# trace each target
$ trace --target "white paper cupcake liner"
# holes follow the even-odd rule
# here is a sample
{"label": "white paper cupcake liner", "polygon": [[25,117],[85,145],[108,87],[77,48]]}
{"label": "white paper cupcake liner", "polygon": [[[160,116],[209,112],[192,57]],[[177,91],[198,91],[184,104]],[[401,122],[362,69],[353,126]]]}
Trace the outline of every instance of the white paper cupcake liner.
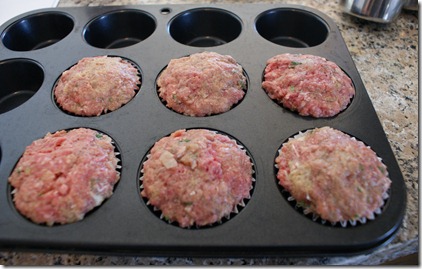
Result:
{"label": "white paper cupcake liner", "polygon": [[[384,196],[383,194],[384,203],[381,207],[377,208],[369,217],[363,217],[351,220],[340,221],[338,222],[333,222],[323,219],[318,215],[307,208],[300,205],[300,203],[297,203],[294,197],[290,196],[287,197],[287,201],[293,204],[294,208],[299,212],[302,212],[305,216],[309,217],[312,221],[321,223],[322,224],[332,226],[340,226],[344,228],[348,226],[352,226],[353,227],[359,224],[365,224],[368,220],[370,221],[375,220],[376,216],[381,215],[383,211],[384,207],[389,196],[386,192]],[[289,194],[287,190],[286,190],[280,185],[282,191]]]}

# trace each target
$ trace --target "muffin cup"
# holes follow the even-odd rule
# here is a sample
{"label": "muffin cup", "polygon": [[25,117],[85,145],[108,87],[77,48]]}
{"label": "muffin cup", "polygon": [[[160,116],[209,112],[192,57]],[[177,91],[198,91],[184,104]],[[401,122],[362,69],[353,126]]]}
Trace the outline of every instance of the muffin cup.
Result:
{"label": "muffin cup", "polygon": [[146,39],[151,35],[152,35],[156,28],[156,22],[150,14],[139,10],[129,9],[125,9],[100,15],[87,24],[83,32],[84,40],[90,45],[98,48],[107,49],[115,49],[122,48],[134,45]]}
{"label": "muffin cup", "polygon": [[226,10],[213,8],[197,8],[195,9],[187,10],[175,16],[169,24],[169,32],[173,39],[182,44],[194,47],[211,47],[220,46],[235,40],[240,34],[242,30],[242,25],[240,20],[237,16]]}
{"label": "muffin cup", "polygon": [[[252,159],[251,155],[248,151],[238,140],[227,134],[218,131],[206,129],[215,133],[229,137],[232,140],[236,142],[238,148],[240,149],[248,156],[252,166],[252,182],[248,197],[244,198],[237,204],[233,208],[231,212],[224,216],[219,220],[213,223],[205,225],[194,225],[187,227],[180,227],[177,221],[172,221],[166,218],[165,217],[160,209],[152,205],[148,199],[140,194],[141,199],[142,199],[150,211],[160,219],[170,224],[183,229],[203,229],[217,226],[222,224],[228,221],[241,212],[246,206],[252,196],[256,180],[255,177],[255,171],[254,169],[255,165]],[[144,174],[143,166],[145,162],[149,159],[151,155],[150,152],[152,148],[151,146],[141,163],[139,175],[138,188],[141,193],[144,188],[143,183],[143,172]],[[190,128],[193,129],[198,129],[196,128]]]}
{"label": "muffin cup", "polygon": [[[16,189],[8,182],[7,186],[9,195],[10,204],[12,204],[14,209],[15,213],[19,215],[25,219],[29,222],[40,226],[51,227],[62,226],[77,223],[85,219],[96,211],[101,208],[103,204],[113,196],[112,194],[110,197],[104,199],[101,203],[85,213],[82,219],[74,222],[66,223],[62,224],[54,222],[51,226],[46,223],[35,223],[29,218],[22,214],[16,209],[14,200],[14,196]],[[114,148],[114,154],[117,159],[116,171],[119,176],[119,180],[114,184],[113,189],[113,195],[118,185],[119,184],[122,170],[122,160],[120,151],[115,141],[112,137],[105,133],[101,131],[90,128],[86,128],[88,129],[96,131],[98,135],[105,135],[109,137]],[[12,169],[11,174],[15,170],[16,166],[23,155],[23,153],[17,161],[14,168]],[[65,129],[66,132],[78,128],[74,128],[70,129]],[[61,130],[55,131],[57,132]]]}
{"label": "muffin cup", "polygon": [[[305,205],[299,201],[299,202],[292,196],[289,191],[284,188],[277,177],[275,177],[277,184],[282,195],[295,210],[301,213],[314,222],[320,223],[324,225],[346,228],[347,226],[354,227],[358,225],[367,223],[368,220],[371,221],[375,219],[377,215],[382,214],[384,208],[388,201],[390,188],[382,194],[383,203],[380,207],[375,209],[369,217],[362,217],[354,219],[335,222],[330,221],[322,218],[317,214],[311,210]],[[303,137],[307,132],[313,130],[311,129],[303,132],[301,131],[292,137],[288,138],[277,151],[277,156],[279,156],[284,145],[291,140]],[[275,169],[274,173],[277,175],[279,168],[277,164],[274,164]],[[360,141],[354,137],[350,136],[351,140]],[[377,156],[377,159],[382,162],[381,158]],[[372,149],[370,147],[365,144],[368,149]],[[387,174],[388,177],[388,171]]]}
{"label": "muffin cup", "polygon": [[[334,118],[346,112],[352,105],[358,93],[357,88],[352,78],[347,72],[335,62],[323,57],[321,58],[327,61],[326,63],[330,62],[336,65],[342,72],[345,76],[349,78],[351,82],[351,86],[354,90],[353,95],[348,100],[344,107],[338,107],[337,112],[333,107],[329,107],[330,114],[327,110],[327,103],[322,102],[317,98],[305,98],[303,102],[307,104],[296,107],[292,107],[292,100],[297,100],[301,98],[300,96],[285,96],[281,97],[279,93],[263,88],[262,83],[266,82],[265,75],[274,71],[272,70],[267,73],[267,69],[269,65],[268,61],[284,54],[278,54],[268,59],[265,67],[262,72],[261,81],[261,85],[262,89],[272,101],[290,113],[296,114],[303,118],[316,119],[329,119]],[[315,106],[319,107],[321,111],[315,114],[315,110],[309,110],[308,105],[312,103]],[[296,53],[298,54],[290,54],[293,56],[321,57],[317,55],[311,54]],[[344,98],[336,97],[338,102],[347,100],[344,95]],[[302,82],[308,80],[309,78],[302,74]],[[290,76],[284,72],[279,78]],[[293,61],[291,63],[292,67],[300,63]],[[290,84],[289,88],[294,90],[295,86]],[[306,115],[301,114],[301,112],[306,112]],[[301,85],[296,87],[301,89]],[[336,93],[338,97],[341,93]],[[315,80],[312,77],[310,81]],[[312,73],[310,70],[306,72]],[[306,90],[306,86],[302,88]],[[330,90],[334,90],[332,86]],[[287,104],[283,103],[287,101]],[[324,113],[320,112],[324,110]],[[277,96],[270,96],[275,95]]]}
{"label": "muffin cup", "polygon": [[[52,93],[52,99],[57,108],[58,108],[63,112],[69,115],[79,117],[98,117],[106,114],[111,113],[125,106],[133,100],[139,92],[141,87],[142,87],[142,74],[141,69],[136,63],[129,59],[123,57],[111,55],[105,55],[108,57],[117,57],[128,63],[137,69],[138,72],[137,75],[139,78],[139,84],[137,84],[137,89],[134,90],[135,92],[134,96],[127,102],[122,104],[120,107],[112,111],[108,110],[106,112],[102,111],[100,115],[96,116],[86,115],[79,115],[72,112],[66,110],[62,108],[62,106],[58,103],[54,93],[57,85],[59,82],[62,75],[59,76],[54,84],[52,88],[51,95]],[[79,63],[76,63],[68,68],[68,69],[62,72],[62,74],[66,71],[71,69],[74,66],[78,64]]]}
{"label": "muffin cup", "polygon": [[[241,86],[243,86],[242,91],[244,92],[244,96],[239,100],[235,103],[231,105],[231,106],[227,111],[215,113],[212,113],[208,115],[203,116],[195,115],[190,115],[186,114],[181,111],[180,112],[170,107],[169,107],[167,102],[164,98],[160,97],[160,88],[157,83],[158,79],[168,66],[167,64],[163,69],[159,72],[155,81],[155,87],[157,95],[157,96],[161,102],[166,108],[179,114],[182,115],[190,117],[207,117],[214,116],[226,113],[240,105],[245,98],[249,88],[249,78],[244,68],[242,66],[242,73],[245,78],[246,78],[245,83],[246,84]],[[241,66],[238,62],[237,64]],[[186,57],[190,56],[188,55],[189,56],[184,56]]]}
{"label": "muffin cup", "polygon": [[255,27],[257,31],[264,39],[281,46],[296,48],[304,48],[317,46],[324,42],[327,38],[329,32],[329,28],[322,18],[319,17],[315,14],[303,10],[291,8],[275,8],[264,12],[259,15],[255,23]]}
{"label": "muffin cup", "polygon": [[2,41],[5,47],[14,51],[29,51],[36,50],[48,47],[60,41],[70,34],[74,26],[74,22],[72,18],[66,14],[61,12],[41,12],[27,16],[11,24],[5,31],[2,36]]}
{"label": "muffin cup", "polygon": [[27,59],[11,59],[4,61],[0,61],[0,114],[7,112],[18,107],[30,99],[40,88],[44,80],[44,72],[37,62]]}

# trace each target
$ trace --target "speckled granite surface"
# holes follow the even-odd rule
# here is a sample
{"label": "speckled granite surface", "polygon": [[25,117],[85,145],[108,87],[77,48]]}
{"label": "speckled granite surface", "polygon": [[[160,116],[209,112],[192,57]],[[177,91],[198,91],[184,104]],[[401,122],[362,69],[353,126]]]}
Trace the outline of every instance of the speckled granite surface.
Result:
{"label": "speckled granite surface", "polygon": [[375,265],[419,251],[419,236],[418,179],[419,175],[418,114],[418,34],[419,26],[418,13],[414,11],[404,11],[392,24],[382,25],[357,19],[343,13],[337,1],[325,0],[258,1],[244,0],[239,1],[229,0],[225,1],[143,0],[103,0],[61,0],[58,7],[112,5],[173,4],[253,3],[267,3],[300,4],[315,8],[325,13],[335,21],[340,29],[380,119],[391,145],[404,177],[407,188],[407,210],[403,224],[394,240],[389,244],[369,254],[346,257],[284,258],[254,258],[246,259],[234,258],[216,259],[149,257],[125,256],[108,256],[22,252],[4,251],[0,252],[0,264],[7,265],[161,265],[287,265]]}

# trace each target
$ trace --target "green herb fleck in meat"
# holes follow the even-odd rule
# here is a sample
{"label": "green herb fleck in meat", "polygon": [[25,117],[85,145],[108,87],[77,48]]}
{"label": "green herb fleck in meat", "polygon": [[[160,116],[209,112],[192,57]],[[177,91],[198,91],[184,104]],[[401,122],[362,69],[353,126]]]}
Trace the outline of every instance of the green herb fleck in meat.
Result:
{"label": "green herb fleck in meat", "polygon": [[290,86],[289,89],[290,92],[294,92],[295,91],[295,87],[294,86]]}
{"label": "green herb fleck in meat", "polygon": [[45,192],[41,192],[37,194],[37,197],[40,197],[46,194],[48,191],[43,191]]}
{"label": "green herb fleck in meat", "polygon": [[100,139],[101,138],[103,137],[103,134],[99,133],[96,133],[96,138]]}
{"label": "green herb fleck in meat", "polygon": [[176,93],[172,94],[172,98],[174,102],[180,104],[181,103],[176,94],[174,94]]}
{"label": "green herb fleck in meat", "polygon": [[239,83],[239,85],[242,89],[246,88],[246,82],[242,80],[239,80],[238,85]]}
{"label": "green herb fleck in meat", "polygon": [[386,169],[382,166],[378,166],[378,168],[384,175],[386,173]]}
{"label": "green herb fleck in meat", "polygon": [[90,189],[93,190],[94,190],[94,189],[96,185],[99,180],[98,180],[94,178],[90,178],[89,182],[90,186]]}
{"label": "green herb fleck in meat", "polygon": [[23,171],[22,167],[18,167],[17,170],[17,174],[20,175]]}
{"label": "green herb fleck in meat", "polygon": [[303,64],[300,62],[292,61],[290,64],[289,68],[294,68],[298,65]]}
{"label": "green herb fleck in meat", "polygon": [[22,168],[21,171],[22,173],[23,171],[25,175],[29,175],[31,172],[31,168],[29,167],[25,167],[25,168],[22,172]]}

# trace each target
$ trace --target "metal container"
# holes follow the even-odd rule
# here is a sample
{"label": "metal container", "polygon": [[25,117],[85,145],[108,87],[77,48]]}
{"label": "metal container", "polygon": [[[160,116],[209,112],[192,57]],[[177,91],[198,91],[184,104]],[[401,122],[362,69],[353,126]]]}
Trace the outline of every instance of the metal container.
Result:
{"label": "metal container", "polygon": [[340,3],[343,7],[343,11],[351,15],[367,20],[382,23],[389,23],[393,21],[400,13],[403,6],[408,0],[341,0]]}

